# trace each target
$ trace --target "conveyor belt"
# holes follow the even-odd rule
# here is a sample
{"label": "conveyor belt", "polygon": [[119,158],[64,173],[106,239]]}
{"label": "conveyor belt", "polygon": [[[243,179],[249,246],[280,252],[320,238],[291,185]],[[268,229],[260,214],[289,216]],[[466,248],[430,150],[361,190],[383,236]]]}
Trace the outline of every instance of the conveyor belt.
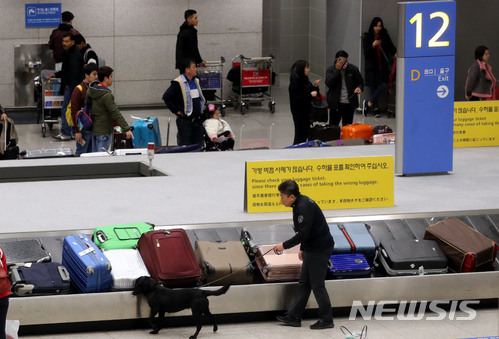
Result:
{"label": "conveyor belt", "polygon": [[[375,277],[367,279],[332,280],[326,282],[327,288],[332,298],[332,307],[351,307],[354,300],[363,302],[388,300],[398,302],[405,300],[427,301],[436,300],[461,300],[498,298],[499,271],[418,276],[398,277]],[[11,297],[8,319],[19,319],[22,326],[111,321],[148,318],[149,308],[144,299],[132,296],[130,292],[112,292],[108,293],[81,294],[35,297]],[[230,314],[286,310],[297,288],[296,282],[284,283],[259,284],[232,286],[227,294],[212,299],[210,307],[213,314]],[[422,219],[434,221],[443,217],[456,216],[477,228],[481,232],[497,241],[499,237],[497,226],[499,210],[489,210],[435,215],[391,215],[371,217],[339,218],[330,218],[327,222],[387,222],[392,225],[403,224],[412,230],[421,228]],[[219,227],[219,228],[248,226],[255,227],[273,225],[291,225],[289,220],[275,222],[229,223],[222,225],[189,225],[159,226],[155,228],[166,228],[181,227],[190,230]],[[73,230],[64,232],[48,232],[40,234],[13,233],[0,235],[0,238],[49,237],[68,235],[77,232]],[[191,315],[189,309],[168,316],[174,317]],[[310,298],[307,308],[316,308],[315,298]],[[77,230],[89,234],[94,230]]]}

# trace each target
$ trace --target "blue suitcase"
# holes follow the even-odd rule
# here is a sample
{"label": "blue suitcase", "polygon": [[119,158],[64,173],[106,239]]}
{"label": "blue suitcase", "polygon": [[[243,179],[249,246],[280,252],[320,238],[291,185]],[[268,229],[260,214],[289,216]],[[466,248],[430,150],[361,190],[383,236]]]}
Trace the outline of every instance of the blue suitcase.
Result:
{"label": "blue suitcase", "polygon": [[291,148],[301,148],[320,147],[325,147],[330,146],[320,140],[312,140],[308,141],[292,145],[286,147],[284,147],[288,149]]}
{"label": "blue suitcase", "polygon": [[330,268],[328,272],[328,278],[367,278],[371,276],[371,269],[370,265],[365,257],[360,253],[352,253],[350,254],[343,254],[331,255],[330,260]]}
{"label": "blue suitcase", "polygon": [[70,288],[70,278],[66,268],[57,262],[40,262],[12,268],[11,270],[12,290],[16,296],[26,296],[58,294],[68,293]]}
{"label": "blue suitcase", "polygon": [[376,253],[376,246],[374,241],[365,224],[363,223],[345,223],[341,224],[329,224],[330,231],[334,239],[335,243],[333,254],[362,253],[372,264]]}
{"label": "blue suitcase", "polygon": [[132,131],[134,138],[132,139],[134,148],[143,147],[147,147],[149,142],[154,142],[155,146],[161,146],[161,138],[158,119],[157,117],[149,117],[147,118],[134,120],[130,126],[133,127]]}
{"label": "blue suitcase", "polygon": [[69,273],[72,285],[81,293],[89,293],[110,291],[112,281],[111,270],[111,266],[110,262],[95,243],[91,241],[87,235],[83,234],[74,234],[64,238],[62,258],[62,265],[66,267]]}

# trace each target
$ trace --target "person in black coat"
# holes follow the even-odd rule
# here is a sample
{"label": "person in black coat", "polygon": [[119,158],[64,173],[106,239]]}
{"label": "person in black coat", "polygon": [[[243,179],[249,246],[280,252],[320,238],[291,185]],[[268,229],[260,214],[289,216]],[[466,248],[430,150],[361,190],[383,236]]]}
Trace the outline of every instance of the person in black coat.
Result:
{"label": "person in black coat", "polygon": [[329,124],[338,126],[341,120],[343,126],[352,124],[354,111],[359,105],[358,94],[362,93],[364,86],[363,79],[357,67],[348,62],[348,52],[341,50],[336,53],[334,65],[327,69],[325,82],[329,89],[327,95],[327,100],[330,111],[330,115]]}
{"label": "person in black coat", "polygon": [[368,32],[363,33],[362,41],[365,60],[365,82],[370,88],[370,96],[368,100],[363,102],[363,112],[365,116],[367,110],[378,110],[378,96],[385,90],[391,71],[391,64],[396,54],[396,49],[387,31],[384,27],[382,19],[379,16],[372,19]]}
{"label": "person in black coat", "polygon": [[319,88],[318,88],[320,80],[316,80],[313,85],[309,80],[308,75],[310,71],[309,64],[306,60],[298,60],[293,65],[291,69],[289,89],[290,107],[293,118],[295,132],[293,144],[297,144],[307,141],[309,132],[310,122],[311,100],[317,96],[319,92]]}
{"label": "person in black coat", "polygon": [[187,9],[184,14],[185,22],[180,26],[180,30],[177,36],[176,49],[176,63],[175,68],[179,70],[182,75],[184,71],[182,67],[184,60],[194,60],[197,65],[203,66],[206,62],[201,57],[198,48],[198,39],[196,27],[198,24],[198,16],[196,11],[191,9]]}

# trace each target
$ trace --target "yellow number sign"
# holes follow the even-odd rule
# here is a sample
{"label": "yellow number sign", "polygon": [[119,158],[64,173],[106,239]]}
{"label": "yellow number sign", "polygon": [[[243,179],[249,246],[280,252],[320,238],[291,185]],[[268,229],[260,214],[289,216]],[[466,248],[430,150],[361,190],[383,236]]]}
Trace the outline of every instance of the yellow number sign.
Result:
{"label": "yellow number sign", "polygon": [[291,210],[281,204],[277,187],[283,181],[289,179],[295,180],[299,184],[301,192],[316,201],[322,209],[335,209],[385,207],[394,206],[394,164],[392,156],[374,157],[295,160],[246,162],[245,194],[245,210],[250,213],[287,211]]}

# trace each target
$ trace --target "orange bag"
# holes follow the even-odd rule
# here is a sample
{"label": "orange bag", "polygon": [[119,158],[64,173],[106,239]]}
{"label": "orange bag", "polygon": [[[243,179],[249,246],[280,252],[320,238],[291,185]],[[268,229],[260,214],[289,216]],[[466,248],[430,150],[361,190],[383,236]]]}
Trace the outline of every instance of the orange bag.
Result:
{"label": "orange bag", "polygon": [[365,139],[371,141],[373,136],[373,127],[367,124],[365,124],[353,123],[353,124],[345,126],[342,127],[341,138],[344,139],[351,139],[360,138]]}

